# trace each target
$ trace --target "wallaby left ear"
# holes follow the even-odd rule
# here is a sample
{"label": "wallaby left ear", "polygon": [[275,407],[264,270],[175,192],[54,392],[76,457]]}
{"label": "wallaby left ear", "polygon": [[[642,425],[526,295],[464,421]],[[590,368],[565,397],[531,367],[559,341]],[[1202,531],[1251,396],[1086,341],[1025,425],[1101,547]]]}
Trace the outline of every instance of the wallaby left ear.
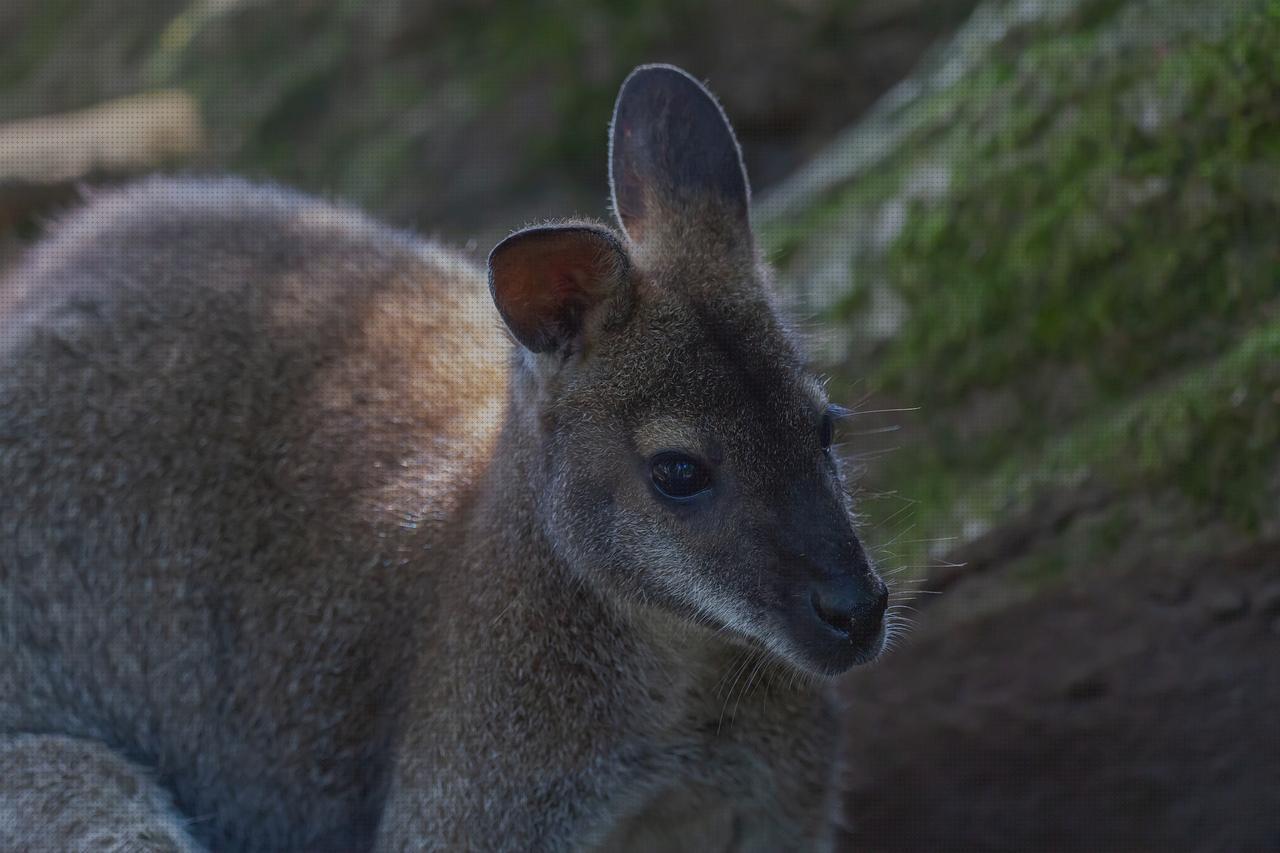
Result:
{"label": "wallaby left ear", "polygon": [[625,281],[629,264],[626,254],[616,237],[606,229],[587,225],[559,225],[528,228],[503,239],[490,253],[488,264],[490,291],[500,315],[514,336],[528,350],[539,353],[572,348],[583,335],[590,315],[616,294]]}
{"label": "wallaby left ear", "polygon": [[694,238],[719,235],[735,243],[751,242],[749,218],[750,189],[740,149],[725,113],[710,92],[688,73],[674,66],[657,64],[637,67],[622,84],[616,103],[610,131],[610,180],[614,213],[633,242],[643,243],[665,235]]}

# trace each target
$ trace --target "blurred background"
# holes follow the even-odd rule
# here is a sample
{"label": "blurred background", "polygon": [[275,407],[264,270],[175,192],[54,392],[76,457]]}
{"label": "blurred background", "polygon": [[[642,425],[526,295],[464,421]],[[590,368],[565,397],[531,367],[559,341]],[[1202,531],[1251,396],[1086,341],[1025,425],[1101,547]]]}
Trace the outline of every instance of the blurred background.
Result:
{"label": "blurred background", "polygon": [[755,221],[788,305],[803,318],[834,398],[859,412],[843,424],[843,452],[855,463],[867,534],[887,572],[922,590],[914,632],[897,652],[846,679],[846,847],[859,850],[1280,850],[1280,0],[558,0],[5,0],[0,5],[0,264],[9,260],[88,185],[153,171],[232,171],[354,201],[395,223],[456,242],[482,259],[494,240],[527,221],[562,215],[607,216],[605,136],[615,90],[634,63],[674,61],[711,84],[739,131],[756,191]]}

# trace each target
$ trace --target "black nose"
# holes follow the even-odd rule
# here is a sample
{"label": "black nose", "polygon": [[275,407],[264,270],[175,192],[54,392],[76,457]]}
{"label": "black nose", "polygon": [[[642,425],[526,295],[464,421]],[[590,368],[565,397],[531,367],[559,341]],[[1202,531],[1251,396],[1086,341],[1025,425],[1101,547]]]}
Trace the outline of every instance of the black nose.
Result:
{"label": "black nose", "polygon": [[879,578],[872,576],[862,578],[846,577],[817,584],[812,588],[811,599],[814,611],[822,621],[840,633],[848,634],[855,643],[872,640],[879,631],[888,602],[888,589]]}

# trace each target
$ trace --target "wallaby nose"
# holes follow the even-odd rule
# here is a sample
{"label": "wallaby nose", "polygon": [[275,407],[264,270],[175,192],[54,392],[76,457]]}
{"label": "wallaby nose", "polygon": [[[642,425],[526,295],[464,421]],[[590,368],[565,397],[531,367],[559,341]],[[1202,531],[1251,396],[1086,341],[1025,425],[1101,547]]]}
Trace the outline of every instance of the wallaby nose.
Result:
{"label": "wallaby nose", "polygon": [[888,591],[884,582],[875,576],[859,578],[850,576],[822,582],[814,585],[811,592],[811,601],[814,611],[821,620],[835,630],[848,635],[855,645],[870,641],[879,633],[888,601]]}

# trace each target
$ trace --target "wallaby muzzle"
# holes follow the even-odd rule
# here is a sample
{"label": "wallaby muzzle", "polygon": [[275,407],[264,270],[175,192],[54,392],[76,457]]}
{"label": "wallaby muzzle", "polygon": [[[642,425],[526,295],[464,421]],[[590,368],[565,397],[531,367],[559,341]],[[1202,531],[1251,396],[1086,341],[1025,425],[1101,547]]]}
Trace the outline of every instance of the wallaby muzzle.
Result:
{"label": "wallaby muzzle", "polygon": [[778,549],[782,582],[789,588],[784,609],[788,611],[787,623],[791,637],[820,668],[834,673],[876,658],[883,643],[889,590],[873,567],[843,507],[819,485],[811,481],[792,488]]}
{"label": "wallaby muzzle", "polygon": [[862,576],[846,575],[811,585],[810,602],[817,617],[833,630],[846,635],[856,647],[867,647],[875,643],[881,632],[888,601],[887,587],[882,580],[870,573]]}

